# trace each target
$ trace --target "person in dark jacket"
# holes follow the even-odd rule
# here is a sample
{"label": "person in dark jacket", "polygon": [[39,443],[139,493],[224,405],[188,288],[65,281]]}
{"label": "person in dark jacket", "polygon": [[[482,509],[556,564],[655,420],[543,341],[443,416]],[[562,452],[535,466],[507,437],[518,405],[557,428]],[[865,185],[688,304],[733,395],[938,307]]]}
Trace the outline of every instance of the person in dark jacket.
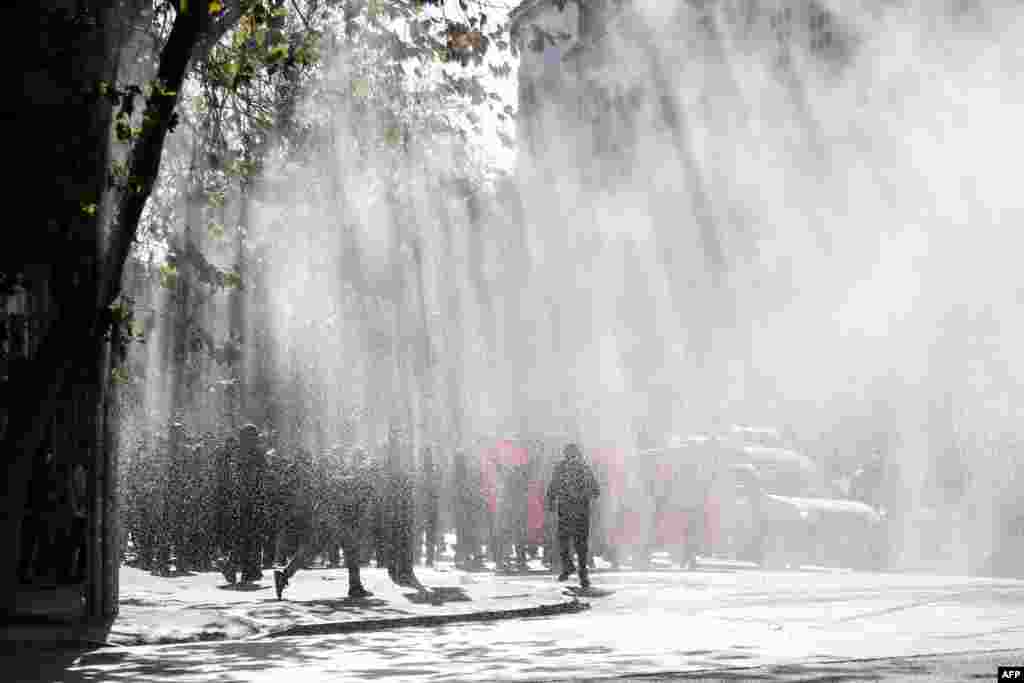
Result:
{"label": "person in dark jacket", "polygon": [[368,473],[365,454],[361,449],[355,449],[351,454],[349,462],[326,487],[325,495],[315,502],[311,511],[313,519],[306,533],[288,564],[284,568],[274,571],[275,591],[279,601],[292,576],[306,566],[319,547],[324,546],[323,539],[337,534],[349,577],[349,587],[348,594],[350,598],[365,598],[373,595],[362,585],[360,568],[363,542],[370,531],[377,502],[374,484]]}
{"label": "person in dark jacket", "polygon": [[260,553],[263,534],[264,492],[264,481],[266,470],[266,459],[264,450],[260,442],[261,434],[254,424],[247,424],[241,428],[239,438],[239,528],[235,548],[236,568],[241,572],[240,583],[256,582],[262,578],[262,566]]}
{"label": "person in dark jacket", "polygon": [[438,533],[440,505],[439,506],[440,488],[438,469],[435,465],[431,448],[425,446],[422,450],[421,461],[417,486],[417,503],[415,548],[418,554],[419,543],[423,541],[425,552],[425,565],[433,568],[439,538]]}
{"label": "person in dark jacket", "polygon": [[557,511],[557,533],[562,565],[559,581],[567,580],[570,574],[576,571],[571,558],[573,547],[576,555],[581,588],[588,588],[590,584],[588,573],[588,545],[590,526],[590,501],[599,496],[599,487],[593,470],[585,460],[578,445],[571,443],[563,449],[563,459],[555,466],[546,496],[548,510]]}

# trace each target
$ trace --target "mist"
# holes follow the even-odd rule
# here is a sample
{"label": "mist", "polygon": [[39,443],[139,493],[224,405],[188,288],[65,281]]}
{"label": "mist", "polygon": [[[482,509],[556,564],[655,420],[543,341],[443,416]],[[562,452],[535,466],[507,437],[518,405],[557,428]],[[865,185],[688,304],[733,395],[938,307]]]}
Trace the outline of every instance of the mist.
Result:
{"label": "mist", "polygon": [[[271,160],[251,195],[228,197],[224,224],[244,216],[260,262],[260,283],[242,293],[247,344],[242,346],[243,386],[279,398],[283,409],[263,417],[316,453],[343,439],[376,448],[398,427],[416,454],[426,444],[450,453],[486,438],[539,433],[633,454],[641,431],[661,442],[740,424],[770,425],[794,434],[799,447],[823,464],[855,461],[880,443],[901,469],[908,508],[942,510],[953,550],[937,570],[969,572],[998,544],[1005,506],[1015,499],[1020,406],[1019,237],[1009,228],[1024,211],[1013,167],[1024,152],[1018,128],[1024,105],[1014,80],[1023,69],[1024,12],[1012,2],[670,3],[647,0],[599,18],[606,32],[581,38],[579,8],[574,2],[539,19],[525,10],[519,22],[517,157],[511,174],[487,168],[488,155],[411,105],[397,119],[388,87],[363,53],[341,49],[325,57],[320,89],[299,96],[295,116],[313,122],[322,140],[306,158]],[[223,391],[228,379],[206,366],[206,392],[191,405],[200,423],[234,400]],[[207,303],[203,316],[224,336],[233,303],[224,299]],[[145,399],[152,413],[168,413],[167,389],[153,384]],[[237,248],[221,242],[209,257],[223,266],[236,262]],[[154,321],[147,364],[168,363],[158,357],[163,331]],[[959,477],[962,494],[944,497],[941,482]],[[537,20],[555,38],[531,47]],[[324,91],[357,93],[348,99],[324,99]],[[405,84],[411,103],[418,92],[413,78]],[[910,544],[905,561],[925,551]]]}

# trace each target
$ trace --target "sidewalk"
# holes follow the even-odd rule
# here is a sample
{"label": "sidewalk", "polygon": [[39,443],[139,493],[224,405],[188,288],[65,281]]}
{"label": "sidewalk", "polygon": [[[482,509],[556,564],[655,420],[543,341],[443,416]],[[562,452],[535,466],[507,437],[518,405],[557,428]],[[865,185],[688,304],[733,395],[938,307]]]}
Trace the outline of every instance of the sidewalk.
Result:
{"label": "sidewalk", "polygon": [[417,568],[417,576],[427,589],[422,592],[394,585],[384,569],[363,569],[363,583],[374,595],[368,599],[347,599],[347,571],[343,569],[312,569],[296,573],[280,602],[274,595],[272,571],[265,571],[263,581],[243,587],[228,586],[220,574],[213,572],[174,577],[157,577],[130,567],[122,567],[120,613],[110,625],[71,625],[45,622],[8,625],[0,629],[0,641],[8,646],[62,648],[136,645],[270,637],[281,635],[362,631],[447,623],[549,615],[579,611],[588,605],[567,599],[563,592],[565,585],[554,580],[533,586],[493,572],[470,573],[442,563],[433,569]]}

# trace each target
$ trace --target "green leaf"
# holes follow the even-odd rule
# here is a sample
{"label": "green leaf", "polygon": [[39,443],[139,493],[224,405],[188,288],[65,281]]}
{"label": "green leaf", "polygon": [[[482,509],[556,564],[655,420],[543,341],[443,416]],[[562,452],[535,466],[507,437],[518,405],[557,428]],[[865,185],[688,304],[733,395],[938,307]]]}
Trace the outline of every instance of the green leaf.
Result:
{"label": "green leaf", "polygon": [[268,52],[267,57],[267,61],[270,63],[274,63],[282,60],[288,56],[288,43],[279,43],[271,48]]}
{"label": "green leaf", "polygon": [[122,367],[116,367],[111,369],[111,378],[114,383],[119,384],[127,384],[131,382],[131,376],[128,370]]}
{"label": "green leaf", "polygon": [[168,90],[164,82],[160,79],[151,80],[145,87],[149,94],[171,97],[178,95],[176,91]]}
{"label": "green leaf", "polygon": [[223,11],[224,8],[223,3],[218,0],[209,0],[208,6],[209,14],[213,15],[218,14]]}
{"label": "green leaf", "polygon": [[385,142],[392,146],[396,146],[401,143],[402,135],[401,129],[397,126],[389,126],[385,131],[384,136]]}
{"label": "green leaf", "polygon": [[110,310],[111,320],[117,325],[123,324],[126,321],[130,320],[132,316],[132,310],[123,302],[119,302],[112,303],[109,308]]}
{"label": "green leaf", "polygon": [[225,202],[225,195],[223,191],[208,191],[206,194],[207,201],[210,206],[216,208],[220,208],[224,206]]}
{"label": "green leaf", "polygon": [[234,288],[241,288],[243,283],[241,276],[237,271],[225,271],[223,278],[225,287]]}
{"label": "green leaf", "polygon": [[126,142],[132,139],[134,132],[128,117],[123,114],[119,114],[115,122],[115,134],[118,142]]}
{"label": "green leaf", "polygon": [[175,265],[168,263],[160,264],[159,271],[160,285],[167,289],[172,289],[177,285],[178,272]]}
{"label": "green leaf", "polygon": [[355,97],[364,98],[368,97],[370,93],[369,83],[364,79],[358,79],[352,82],[352,93]]}
{"label": "green leaf", "polygon": [[208,232],[212,238],[218,240],[223,238],[225,233],[225,227],[221,224],[217,222],[211,222],[208,226]]}
{"label": "green leaf", "polygon": [[86,216],[93,217],[96,215],[97,207],[97,203],[82,203],[81,208],[82,214]]}
{"label": "green leaf", "polygon": [[144,335],[145,327],[142,322],[133,318],[128,325],[128,331],[131,336],[135,338],[140,338]]}

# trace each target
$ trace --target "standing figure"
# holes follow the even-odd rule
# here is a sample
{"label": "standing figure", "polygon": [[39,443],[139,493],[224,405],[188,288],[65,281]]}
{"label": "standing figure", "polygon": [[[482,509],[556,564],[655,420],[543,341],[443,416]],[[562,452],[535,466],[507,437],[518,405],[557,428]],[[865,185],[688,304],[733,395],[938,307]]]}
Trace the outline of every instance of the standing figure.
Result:
{"label": "standing figure", "polygon": [[417,489],[418,505],[417,516],[417,529],[415,545],[418,554],[419,542],[423,541],[425,548],[425,563],[427,567],[433,567],[438,543],[439,507],[440,488],[432,452],[429,447],[425,447],[422,452],[420,475]]}
{"label": "standing figure", "polygon": [[366,598],[373,594],[362,585],[360,568],[363,542],[371,532],[375,511],[379,507],[376,490],[363,450],[357,449],[352,452],[350,463],[346,463],[335,480],[339,485],[317,501],[310,513],[313,518],[308,526],[303,526],[306,535],[300,542],[289,562],[283,569],[274,571],[275,591],[279,601],[291,577],[300,569],[306,567],[308,562],[324,544],[324,538],[336,536],[342,549],[349,580],[348,597],[353,598]]}
{"label": "standing figure", "polygon": [[496,561],[498,569],[511,570],[509,563],[509,550],[514,551],[515,567],[521,571],[527,569],[527,501],[529,482],[527,465],[519,463],[505,463],[499,483],[497,553]]}
{"label": "standing figure", "polygon": [[580,448],[572,442],[563,449],[563,459],[556,465],[546,496],[548,509],[557,511],[557,534],[563,569],[557,579],[564,582],[574,570],[571,554],[574,546],[577,559],[581,587],[586,588],[590,586],[588,567],[588,545],[590,526],[590,501],[599,496],[599,487],[592,468],[584,460]]}
{"label": "standing figure", "polygon": [[23,524],[19,557],[19,576],[22,583],[32,583],[46,569],[55,545],[53,530],[54,514],[57,508],[56,466],[52,450],[39,452],[33,463],[33,472],[29,490],[28,509]]}
{"label": "standing figure", "polygon": [[415,510],[414,487],[413,478],[407,470],[408,461],[404,455],[405,444],[401,443],[397,429],[391,431],[386,448],[387,460],[385,468],[385,485],[383,499],[383,531],[385,538],[384,548],[386,553],[385,560],[389,576],[396,585],[419,588],[420,584],[413,571]]}
{"label": "standing figure", "polygon": [[219,556],[219,569],[228,583],[234,585],[237,580],[237,571],[234,560],[234,540],[238,530],[237,489],[235,463],[238,453],[238,439],[230,434],[224,442],[215,448],[213,456],[213,489],[212,502],[214,510],[212,514],[213,526],[212,532],[214,553]]}
{"label": "standing figure", "polygon": [[477,568],[482,566],[481,542],[479,531],[484,504],[483,498],[480,492],[479,478],[471,475],[467,455],[460,449],[455,455],[453,473],[453,496],[456,537],[455,559],[456,565]]}
{"label": "standing figure", "polygon": [[70,469],[68,485],[68,493],[71,518],[67,543],[67,555],[61,569],[65,572],[63,578],[68,583],[78,583],[86,579],[87,565],[88,502],[87,495],[87,477],[85,466],[81,464],[75,464]]}
{"label": "standing figure", "polygon": [[266,468],[265,456],[259,444],[259,431],[255,425],[247,424],[241,428],[238,447],[238,468],[237,480],[238,488],[237,521],[230,565],[224,573],[230,584],[236,571],[240,572],[240,583],[254,582],[262,578],[260,550],[263,537],[263,514],[264,510],[263,481]]}

